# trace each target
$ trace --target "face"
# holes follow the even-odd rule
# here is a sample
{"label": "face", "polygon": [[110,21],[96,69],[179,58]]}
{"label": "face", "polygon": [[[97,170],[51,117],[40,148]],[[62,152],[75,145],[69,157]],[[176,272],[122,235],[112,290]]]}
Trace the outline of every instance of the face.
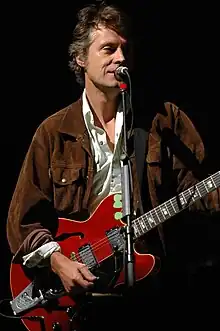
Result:
{"label": "face", "polygon": [[103,89],[110,88],[118,88],[119,82],[115,79],[114,72],[117,67],[125,61],[125,50],[127,41],[120,36],[114,31],[103,27],[98,29],[93,32],[92,37],[92,42],[89,48],[86,60],[83,64],[85,68],[85,80],[88,81],[89,80],[97,86]]}

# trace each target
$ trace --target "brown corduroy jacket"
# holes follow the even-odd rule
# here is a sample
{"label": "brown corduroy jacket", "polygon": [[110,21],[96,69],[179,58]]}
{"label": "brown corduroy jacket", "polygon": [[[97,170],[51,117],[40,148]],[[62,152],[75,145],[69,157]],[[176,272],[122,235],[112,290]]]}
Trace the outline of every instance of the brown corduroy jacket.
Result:
{"label": "brown corduroy jacket", "polygon": [[[41,245],[53,239],[55,235],[57,226],[57,217],[62,216],[75,219],[82,219],[87,217],[88,203],[93,181],[94,169],[94,163],[90,147],[90,143],[82,115],[82,98],[49,117],[39,125],[35,133],[25,158],[9,208],[7,224],[7,234],[11,252],[17,256],[29,253]],[[183,191],[199,181],[188,167],[194,167],[193,162],[189,166],[189,158],[195,158],[196,162],[201,163],[204,158],[204,146],[198,133],[191,121],[185,113],[172,103],[164,102],[164,112],[156,112],[149,131],[146,157],[148,188],[152,206],[155,207],[173,194]],[[220,210],[219,188],[191,205],[190,209],[215,212]],[[135,156],[133,152],[131,157],[134,187],[134,211],[139,207],[139,190],[136,171]],[[181,154],[185,160],[181,160]],[[173,191],[171,187],[175,187]]]}

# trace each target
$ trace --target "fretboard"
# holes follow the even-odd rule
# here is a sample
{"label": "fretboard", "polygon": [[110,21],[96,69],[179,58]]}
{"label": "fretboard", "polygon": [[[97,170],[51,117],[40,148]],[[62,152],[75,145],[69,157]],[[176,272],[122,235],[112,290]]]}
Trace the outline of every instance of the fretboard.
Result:
{"label": "fretboard", "polygon": [[187,208],[196,201],[200,199],[220,186],[220,171],[217,172],[198,183],[186,190],[182,192],[178,195],[165,202],[143,215],[134,220],[132,223],[134,231],[134,238],[138,238],[160,224]]}

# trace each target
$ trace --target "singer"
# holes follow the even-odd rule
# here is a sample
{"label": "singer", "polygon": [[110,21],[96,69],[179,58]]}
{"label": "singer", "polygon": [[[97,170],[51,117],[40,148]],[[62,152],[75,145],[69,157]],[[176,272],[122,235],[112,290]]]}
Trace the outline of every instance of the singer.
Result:
{"label": "singer", "polygon": [[[59,278],[66,293],[70,295],[76,288],[91,292],[102,276],[90,267],[92,261],[95,265],[100,257],[97,253],[103,254],[111,248],[116,258],[120,248],[120,241],[111,242],[113,228],[108,228],[108,220],[111,214],[115,225],[121,213],[114,213],[114,208],[123,208],[123,201],[119,198],[122,189],[121,158],[123,151],[123,112],[120,83],[126,82],[127,131],[128,155],[131,162],[132,186],[131,210],[133,219],[157,206],[169,198],[197,183],[207,175],[199,176],[202,172],[200,166],[204,157],[204,146],[200,136],[188,116],[173,103],[163,101],[162,106],[154,107],[155,114],[146,125],[147,131],[145,142],[137,141],[138,150],[135,150],[134,137],[139,122],[137,118],[139,104],[137,95],[133,104],[129,104],[131,89],[126,79],[132,70],[131,47],[131,29],[128,18],[119,8],[103,3],[85,6],[78,13],[78,20],[73,33],[73,38],[69,47],[70,67],[83,90],[80,98],[43,121],[36,130],[22,166],[8,212],[7,227],[8,240],[13,257],[12,263],[16,262],[31,270],[49,270]],[[158,311],[171,312],[180,318],[185,317],[185,312],[176,308],[181,300],[179,282],[174,280],[176,273],[169,272],[169,283],[166,277],[169,241],[164,234],[162,224],[136,241],[135,246],[138,252],[152,254],[161,266],[142,280],[135,283],[130,296],[124,298],[97,295],[82,312],[81,330],[133,330],[134,326],[138,329],[147,323],[160,322],[157,318]],[[62,242],[57,239],[57,228],[64,228],[65,219],[71,219],[70,225],[78,234],[66,240],[73,243],[84,240],[89,257],[80,253],[85,247],[71,253],[71,257],[63,250]],[[220,211],[219,187],[189,206],[188,211],[216,213]],[[179,138],[180,145],[188,151],[186,163],[180,149],[172,150],[168,141]],[[138,169],[141,156],[145,151],[141,187],[139,183]],[[106,206],[101,212],[102,204],[112,194],[114,198],[110,211]],[[172,210],[160,209],[158,217],[168,215]],[[118,270],[113,262],[107,274]],[[12,281],[21,281],[21,276],[12,276]],[[151,111],[147,98],[145,112]],[[143,223],[135,231],[145,231]],[[79,226],[84,235],[86,239],[80,238]],[[33,324],[24,324],[32,331]],[[169,293],[169,306],[166,302],[167,298],[165,293]],[[156,221],[150,218],[152,228]],[[102,228],[103,238],[98,238]],[[194,166],[194,172],[190,166],[190,161]],[[176,267],[173,259],[172,270]],[[56,323],[60,323],[58,314]],[[111,292],[111,286],[106,292]],[[45,317],[45,324],[49,323]]]}

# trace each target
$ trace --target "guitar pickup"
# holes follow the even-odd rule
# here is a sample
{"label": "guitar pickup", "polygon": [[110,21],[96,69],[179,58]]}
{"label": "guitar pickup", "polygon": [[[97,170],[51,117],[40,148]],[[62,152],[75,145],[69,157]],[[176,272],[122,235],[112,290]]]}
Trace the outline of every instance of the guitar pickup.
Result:
{"label": "guitar pickup", "polygon": [[82,263],[86,264],[89,268],[92,268],[98,265],[96,258],[90,245],[91,244],[86,244],[82,246],[81,246],[78,251],[78,252],[80,256],[80,260],[81,258]]}
{"label": "guitar pickup", "polygon": [[124,241],[123,236],[121,232],[120,228],[116,227],[106,231],[106,233],[107,237],[111,245],[113,251],[119,251],[123,250],[124,246]]}

